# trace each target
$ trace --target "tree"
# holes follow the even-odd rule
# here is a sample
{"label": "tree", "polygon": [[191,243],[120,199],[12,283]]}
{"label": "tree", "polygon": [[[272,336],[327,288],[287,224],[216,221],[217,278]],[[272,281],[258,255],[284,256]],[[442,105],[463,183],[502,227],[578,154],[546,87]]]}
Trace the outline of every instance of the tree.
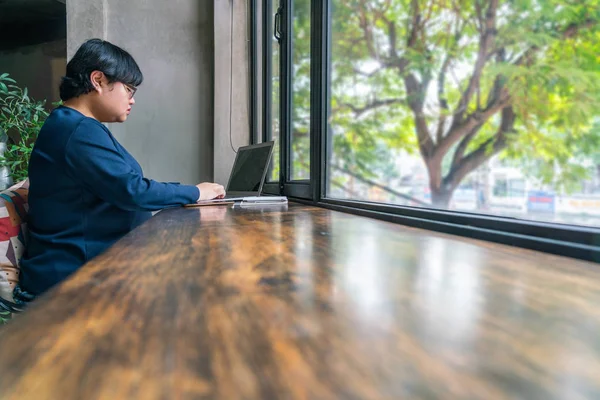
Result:
{"label": "tree", "polygon": [[[598,153],[600,145],[591,131],[593,122],[600,114],[600,0],[333,0],[331,58],[331,129],[334,133],[334,152],[345,168],[368,177],[376,167],[387,171],[392,164],[382,154],[381,143],[390,148],[420,154],[427,168],[433,205],[446,208],[454,191],[467,175],[496,155],[527,165],[533,163],[550,166],[540,178],[549,181],[583,179],[587,172],[577,161]],[[294,64],[303,65],[310,58],[308,46],[295,46]],[[308,96],[294,96],[294,108],[308,108]],[[294,91],[300,93],[306,79],[295,79]]]}

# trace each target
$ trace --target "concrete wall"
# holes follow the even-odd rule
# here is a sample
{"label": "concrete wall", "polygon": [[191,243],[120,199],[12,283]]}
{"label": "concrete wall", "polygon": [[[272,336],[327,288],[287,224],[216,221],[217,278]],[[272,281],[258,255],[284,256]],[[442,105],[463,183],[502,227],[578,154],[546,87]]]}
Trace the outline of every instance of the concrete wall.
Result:
{"label": "concrete wall", "polygon": [[48,109],[52,108],[52,102],[59,101],[59,94],[58,87],[60,83],[60,79],[64,73],[66,65],[66,40],[59,40],[53,42],[28,46],[0,52],[0,73],[9,73],[19,86],[28,88],[29,95],[36,100],[47,100],[46,105]]}
{"label": "concrete wall", "polygon": [[190,184],[213,180],[213,153],[214,43],[213,4],[212,0],[105,0],[94,2],[86,0],[67,0],[67,20],[68,58],[72,56],[81,43],[91,37],[103,38],[129,51],[139,64],[145,78],[136,95],[136,103],[127,122],[123,124],[108,124],[111,130],[122,144],[133,154],[143,167],[146,176],[161,181],[177,181]]}
{"label": "concrete wall", "polygon": [[136,104],[128,121],[124,124],[110,124],[109,128],[129,151],[136,157],[144,169],[146,175],[158,180],[191,183],[210,181],[226,184],[235,156],[234,150],[250,142],[249,117],[249,51],[250,45],[248,0],[104,0],[93,2],[82,0],[67,0],[67,12],[68,58],[72,57],[78,46],[87,38],[101,37],[125,48],[136,58],[145,76],[145,81],[136,95]]}
{"label": "concrete wall", "polygon": [[67,22],[67,57],[69,61],[83,41],[90,38],[98,38],[107,39],[107,17],[106,12],[108,9],[108,0],[87,1],[85,0],[66,0]]}
{"label": "concrete wall", "polygon": [[[215,108],[214,171],[215,181],[226,185],[235,156],[233,149],[249,144],[250,139],[249,120],[249,53],[250,45],[248,0],[215,0],[214,10],[215,30],[215,96],[214,100]],[[233,7],[233,17],[231,12]]]}

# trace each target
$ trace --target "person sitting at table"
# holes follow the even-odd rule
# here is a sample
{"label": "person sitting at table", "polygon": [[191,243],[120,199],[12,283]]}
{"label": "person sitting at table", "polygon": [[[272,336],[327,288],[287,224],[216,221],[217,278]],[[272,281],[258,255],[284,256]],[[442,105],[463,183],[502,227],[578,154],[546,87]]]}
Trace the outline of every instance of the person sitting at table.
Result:
{"label": "person sitting at table", "polygon": [[63,104],[52,111],[42,127],[31,155],[29,167],[29,239],[21,264],[20,280],[14,291],[15,301],[21,306],[62,281],[88,261],[101,253],[123,236],[152,216],[151,212],[167,207],[180,206],[202,200],[224,197],[224,187],[214,183],[201,183],[197,185],[158,182],[144,177],[142,169],[136,160],[117,140],[103,123],[125,122],[135,102],[134,96],[143,79],[139,66],[129,53],[115,45],[101,39],[91,39],[84,43],[69,62],[60,86],[60,94]]}

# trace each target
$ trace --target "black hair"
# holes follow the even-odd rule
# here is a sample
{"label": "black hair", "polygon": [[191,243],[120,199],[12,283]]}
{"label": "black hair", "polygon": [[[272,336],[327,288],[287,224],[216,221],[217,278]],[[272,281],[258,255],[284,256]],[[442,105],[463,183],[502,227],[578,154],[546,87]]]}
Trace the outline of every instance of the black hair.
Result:
{"label": "black hair", "polygon": [[81,45],[71,60],[67,63],[66,74],[62,79],[59,90],[60,92],[60,98],[64,101],[86,94],[94,90],[90,77],[91,73],[96,70],[104,73],[110,83],[115,82],[119,82],[134,86],[139,86],[143,80],[143,75],[136,62],[128,52],[109,42],[99,39],[90,39]]}

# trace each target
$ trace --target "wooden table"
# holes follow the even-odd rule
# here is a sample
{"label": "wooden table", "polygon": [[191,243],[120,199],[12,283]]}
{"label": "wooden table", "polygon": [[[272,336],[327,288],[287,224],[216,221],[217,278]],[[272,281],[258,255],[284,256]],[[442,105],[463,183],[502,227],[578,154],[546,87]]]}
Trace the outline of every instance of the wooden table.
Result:
{"label": "wooden table", "polygon": [[449,236],[317,208],[291,204],[286,208],[233,209],[226,206],[163,211],[45,296],[0,331],[0,399],[184,399],[207,398],[234,399],[516,399],[600,399],[600,268],[595,264]]}

